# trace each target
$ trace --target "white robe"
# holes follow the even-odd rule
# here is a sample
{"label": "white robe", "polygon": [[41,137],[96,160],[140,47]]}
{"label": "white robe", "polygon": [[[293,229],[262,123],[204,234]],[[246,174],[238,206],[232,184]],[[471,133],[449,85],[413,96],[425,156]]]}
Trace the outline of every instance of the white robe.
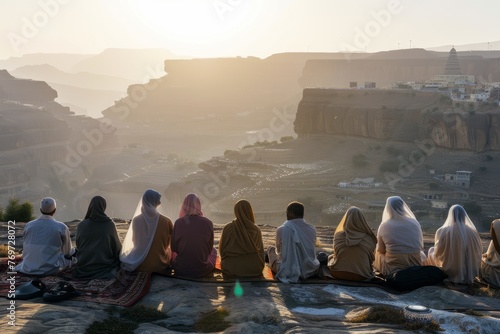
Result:
{"label": "white robe", "polygon": [[57,273],[60,269],[64,269],[69,267],[74,263],[63,256],[69,255],[74,251],[72,244],[68,227],[64,224],[55,220],[52,216],[42,214],[39,218],[26,224],[23,233],[23,261],[16,266],[16,271],[34,275],[49,275]]}
{"label": "white robe", "polygon": [[280,262],[276,278],[285,283],[296,283],[301,279],[305,279],[316,274],[320,264],[316,257],[316,250],[315,246],[316,240],[316,229],[311,225],[307,223],[302,219],[293,219],[287,221],[281,226],[277,232],[277,239],[281,238],[281,240],[277,240],[277,246],[281,241],[281,247],[278,247]]}
{"label": "white robe", "polygon": [[449,276],[447,280],[455,283],[466,284],[471,284],[479,273],[482,251],[481,239],[474,225],[461,205],[453,205],[449,210],[448,216],[444,224],[436,231],[434,247],[429,248],[428,259],[424,264],[440,267]]}
{"label": "white robe", "polygon": [[377,233],[377,242],[374,266],[383,275],[388,275],[399,270],[412,266],[418,266],[427,258],[423,252],[424,247],[423,242],[423,235],[420,224],[416,219],[414,214],[404,201],[399,196],[392,196],[387,199],[380,226]]}

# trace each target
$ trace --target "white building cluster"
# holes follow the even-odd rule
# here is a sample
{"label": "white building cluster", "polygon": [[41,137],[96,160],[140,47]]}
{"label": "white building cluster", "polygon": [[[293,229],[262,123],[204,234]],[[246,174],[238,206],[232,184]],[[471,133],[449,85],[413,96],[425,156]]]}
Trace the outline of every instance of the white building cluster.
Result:
{"label": "white building cluster", "polygon": [[452,48],[449,55],[445,68],[444,74],[435,75],[433,79],[423,82],[396,82],[392,88],[401,89],[401,88],[425,91],[438,92],[449,97],[454,101],[471,102],[492,102],[500,105],[500,83],[484,83],[482,82],[476,83],[474,75],[462,74],[459,61],[457,55],[456,50]]}

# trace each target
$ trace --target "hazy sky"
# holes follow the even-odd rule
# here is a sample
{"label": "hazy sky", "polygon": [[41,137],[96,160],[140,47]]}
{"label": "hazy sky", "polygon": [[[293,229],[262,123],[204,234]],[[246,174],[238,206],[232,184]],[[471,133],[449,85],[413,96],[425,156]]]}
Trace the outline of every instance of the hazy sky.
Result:
{"label": "hazy sky", "polygon": [[152,47],[169,49],[176,54],[198,57],[249,55],[264,57],[274,53],[293,51],[335,52],[347,49],[370,52],[401,48],[418,47],[429,47],[454,44],[484,43],[484,49],[500,49],[500,43],[487,43],[500,40],[498,21],[500,10],[500,1],[496,0],[247,0],[0,0],[0,59],[37,52],[97,53],[109,47],[134,48]]}

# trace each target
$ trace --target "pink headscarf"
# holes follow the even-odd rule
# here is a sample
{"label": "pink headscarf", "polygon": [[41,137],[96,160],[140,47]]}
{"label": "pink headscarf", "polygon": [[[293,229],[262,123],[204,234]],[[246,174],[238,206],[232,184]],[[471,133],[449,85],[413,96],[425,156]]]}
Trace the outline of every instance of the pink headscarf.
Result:
{"label": "pink headscarf", "polygon": [[179,219],[185,216],[191,216],[195,215],[200,216],[204,216],[204,215],[201,209],[201,204],[200,200],[196,194],[192,193],[189,193],[185,198],[181,207],[179,215]]}

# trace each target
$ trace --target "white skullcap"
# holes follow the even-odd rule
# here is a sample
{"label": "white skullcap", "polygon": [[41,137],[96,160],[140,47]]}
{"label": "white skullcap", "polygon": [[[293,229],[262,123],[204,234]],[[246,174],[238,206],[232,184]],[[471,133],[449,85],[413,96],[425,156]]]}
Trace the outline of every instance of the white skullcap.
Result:
{"label": "white skullcap", "polygon": [[47,214],[52,213],[56,208],[56,203],[54,199],[50,197],[47,197],[42,199],[40,205],[40,209],[42,213]]}

